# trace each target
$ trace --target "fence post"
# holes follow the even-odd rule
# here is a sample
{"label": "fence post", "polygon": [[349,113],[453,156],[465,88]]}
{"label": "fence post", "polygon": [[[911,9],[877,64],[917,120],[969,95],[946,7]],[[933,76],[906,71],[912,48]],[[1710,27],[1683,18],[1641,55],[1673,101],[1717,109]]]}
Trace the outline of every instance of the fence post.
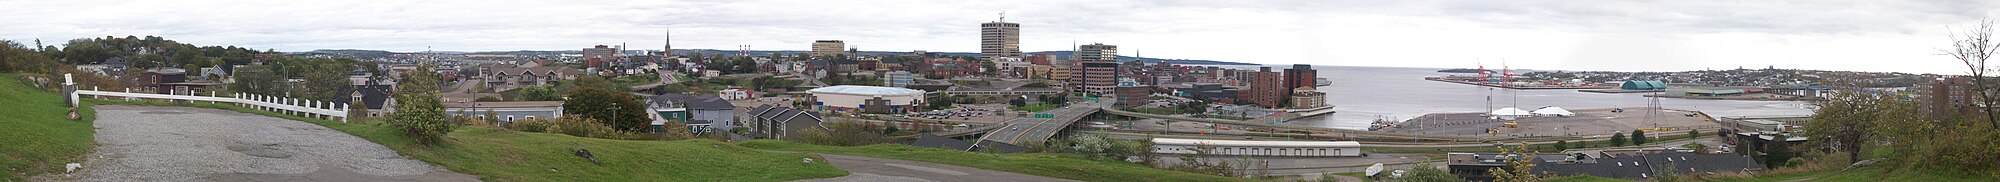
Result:
{"label": "fence post", "polygon": [[[343,113],[353,111],[348,109],[351,105],[351,104],[346,103],[342,103],[341,106]],[[349,116],[353,116],[353,113],[348,113],[347,116],[342,116],[342,123],[344,124],[348,122]],[[367,113],[363,113],[361,114],[365,114]]]}
{"label": "fence post", "polygon": [[[124,99],[128,101],[133,100],[135,100],[132,97],[128,96],[124,98]],[[130,88],[125,88],[124,91],[125,89],[124,93],[131,93]]]}

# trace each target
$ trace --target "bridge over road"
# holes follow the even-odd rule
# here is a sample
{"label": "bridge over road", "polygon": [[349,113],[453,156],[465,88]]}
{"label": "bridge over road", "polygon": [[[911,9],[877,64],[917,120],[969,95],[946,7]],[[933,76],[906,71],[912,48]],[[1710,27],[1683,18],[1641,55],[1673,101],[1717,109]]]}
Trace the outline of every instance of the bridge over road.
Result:
{"label": "bridge over road", "polygon": [[1044,118],[1026,117],[1013,119],[997,124],[1002,127],[990,132],[980,139],[1022,146],[1029,146],[1026,144],[1038,144],[1053,137],[1071,125],[1087,116],[1100,111],[1102,101],[1088,101],[1074,104],[1065,107],[1042,112],[1048,114],[1055,114],[1050,118]]}

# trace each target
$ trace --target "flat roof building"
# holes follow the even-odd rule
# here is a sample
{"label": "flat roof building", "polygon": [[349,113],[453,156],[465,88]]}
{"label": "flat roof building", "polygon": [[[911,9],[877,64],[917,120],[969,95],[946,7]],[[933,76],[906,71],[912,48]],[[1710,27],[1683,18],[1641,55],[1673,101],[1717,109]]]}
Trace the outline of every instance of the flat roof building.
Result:
{"label": "flat roof building", "polygon": [[1022,54],[1019,48],[1020,31],[1018,23],[996,21],[981,24],[981,58],[985,60],[996,60],[1003,57],[1010,58],[1021,58]]}
{"label": "flat roof building", "polygon": [[811,55],[815,57],[836,56],[844,55],[843,51],[846,47],[843,41],[839,40],[819,40],[812,43],[811,50]]}

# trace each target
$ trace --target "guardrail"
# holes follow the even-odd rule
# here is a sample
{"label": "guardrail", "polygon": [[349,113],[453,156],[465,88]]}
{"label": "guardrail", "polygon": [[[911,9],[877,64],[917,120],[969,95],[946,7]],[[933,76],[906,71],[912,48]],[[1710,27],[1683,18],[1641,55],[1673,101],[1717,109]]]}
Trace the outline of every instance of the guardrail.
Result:
{"label": "guardrail", "polygon": [[70,95],[73,104],[80,95],[90,95],[94,98],[101,97],[121,97],[127,100],[144,99],[163,99],[173,101],[204,101],[212,103],[231,103],[248,108],[299,116],[326,119],[339,118],[342,123],[346,123],[349,105],[345,103],[339,103],[273,96],[249,94],[233,94],[229,97],[212,97],[218,95],[214,92],[210,92],[208,96],[199,96],[194,93],[185,93],[186,95],[179,93],[168,94],[134,93],[127,89],[123,92],[99,91],[94,88],[90,90],[75,90]]}

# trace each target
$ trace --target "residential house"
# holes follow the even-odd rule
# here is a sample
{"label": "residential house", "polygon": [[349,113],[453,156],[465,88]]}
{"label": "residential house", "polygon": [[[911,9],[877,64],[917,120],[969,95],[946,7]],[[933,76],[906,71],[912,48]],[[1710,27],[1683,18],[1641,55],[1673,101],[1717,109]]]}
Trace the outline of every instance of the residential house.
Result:
{"label": "residential house", "polygon": [[689,95],[669,93],[648,97],[648,108],[653,111],[649,114],[653,119],[654,132],[664,131],[663,125],[667,122],[681,122],[689,127],[689,129],[697,134],[704,133],[712,129],[719,130],[727,130],[737,126],[734,113],[735,106],[717,95]]}
{"label": "residential house", "polygon": [[754,108],[744,116],[747,120],[746,124],[750,128],[751,136],[759,138],[778,139],[785,139],[795,137],[804,131],[811,130],[829,130],[831,129],[821,124],[825,119],[811,112],[784,106],[771,105],[767,104]]}

